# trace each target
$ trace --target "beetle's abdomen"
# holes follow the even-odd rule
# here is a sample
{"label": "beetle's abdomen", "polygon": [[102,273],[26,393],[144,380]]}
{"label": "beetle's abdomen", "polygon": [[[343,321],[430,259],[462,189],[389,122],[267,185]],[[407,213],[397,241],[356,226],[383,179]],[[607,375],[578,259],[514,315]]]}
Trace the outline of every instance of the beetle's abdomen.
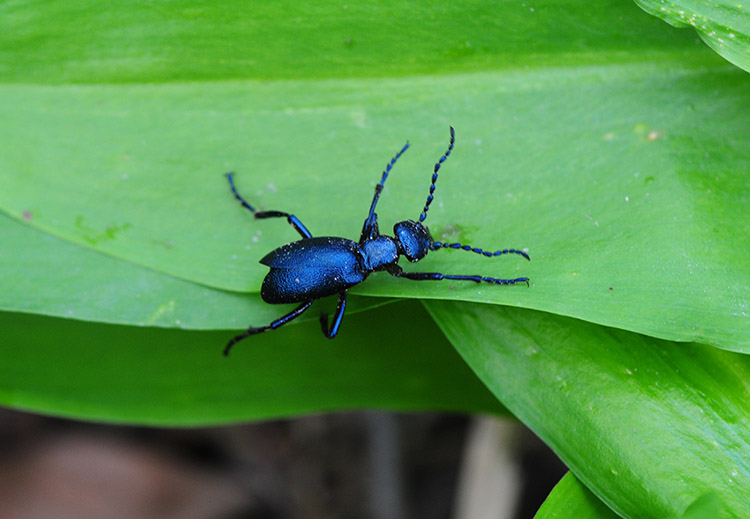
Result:
{"label": "beetle's abdomen", "polygon": [[263,258],[260,262],[272,268],[263,281],[261,292],[262,299],[269,303],[290,303],[307,301],[338,293],[363,281],[367,275],[363,266],[363,258],[358,244],[348,239],[331,237],[317,237],[289,243],[273,251]]}

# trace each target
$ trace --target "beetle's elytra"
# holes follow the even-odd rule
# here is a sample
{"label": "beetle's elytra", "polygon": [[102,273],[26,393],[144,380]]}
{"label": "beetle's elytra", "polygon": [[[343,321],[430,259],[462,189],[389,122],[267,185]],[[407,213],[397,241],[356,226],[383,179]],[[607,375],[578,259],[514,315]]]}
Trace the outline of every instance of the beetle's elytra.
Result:
{"label": "beetle's elytra", "polygon": [[301,303],[295,309],[266,326],[252,327],[231,339],[224,350],[226,356],[234,344],[250,336],[278,328],[304,313],[316,299],[338,294],[338,304],[331,324],[326,314],[319,315],[322,331],[327,338],[334,338],[338,332],[345,312],[347,290],[362,282],[374,271],[385,271],[394,276],[414,280],[440,280],[444,279],[510,285],[529,282],[529,278],[501,279],[476,275],[450,275],[434,272],[406,272],[397,264],[401,255],[411,262],[417,262],[426,256],[429,251],[444,248],[464,250],[490,257],[508,254],[517,254],[529,260],[529,256],[521,250],[507,249],[491,252],[459,243],[444,243],[434,241],[427,227],[423,224],[433,199],[439,169],[453,149],[456,134],[451,126],[449,147],[435,165],[428,196],[418,220],[405,220],[395,224],[393,237],[380,234],[375,209],[387,177],[397,160],[409,147],[408,142],[388,163],[380,181],[375,187],[375,193],[358,242],[338,237],[314,237],[296,216],[282,211],[258,211],[241,196],[235,186],[232,172],[226,175],[235,198],[258,219],[282,217],[302,236],[300,240],[286,244],[270,252],[259,261],[270,268],[262,284],[261,297],[270,304]]}

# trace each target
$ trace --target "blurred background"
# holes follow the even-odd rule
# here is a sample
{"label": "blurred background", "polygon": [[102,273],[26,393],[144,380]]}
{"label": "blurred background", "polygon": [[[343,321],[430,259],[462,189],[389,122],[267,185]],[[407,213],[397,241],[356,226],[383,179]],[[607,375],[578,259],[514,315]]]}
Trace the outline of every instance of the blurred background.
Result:
{"label": "blurred background", "polygon": [[167,518],[198,519],[351,518],[519,519],[531,517],[566,470],[554,454],[526,428],[514,420],[431,413],[414,414],[367,411],[302,417],[294,419],[211,428],[181,429],[110,426],[48,417],[18,411],[0,410],[0,519],[88,518],[135,519]]}

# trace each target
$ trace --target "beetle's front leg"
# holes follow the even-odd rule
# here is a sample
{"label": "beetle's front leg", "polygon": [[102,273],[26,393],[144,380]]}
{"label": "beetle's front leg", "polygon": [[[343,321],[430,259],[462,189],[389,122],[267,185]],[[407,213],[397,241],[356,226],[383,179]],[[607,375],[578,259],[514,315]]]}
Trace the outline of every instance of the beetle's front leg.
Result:
{"label": "beetle's front leg", "polygon": [[329,330],[328,317],[326,313],[320,313],[320,322],[323,333],[328,339],[333,339],[337,334],[342,321],[346,306],[346,299],[347,293],[345,291],[339,294],[339,298],[337,306],[330,329]]}

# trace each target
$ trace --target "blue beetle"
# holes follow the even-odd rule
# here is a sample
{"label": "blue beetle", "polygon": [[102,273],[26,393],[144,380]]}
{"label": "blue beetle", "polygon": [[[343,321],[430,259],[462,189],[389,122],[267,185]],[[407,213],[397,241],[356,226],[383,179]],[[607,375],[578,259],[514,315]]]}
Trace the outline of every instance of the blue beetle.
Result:
{"label": "blue beetle", "polygon": [[261,296],[264,301],[271,304],[300,303],[294,310],[266,326],[249,328],[229,341],[223,353],[227,355],[234,344],[250,336],[278,328],[304,313],[316,299],[338,294],[338,302],[331,325],[326,313],[320,315],[321,328],[326,338],[334,338],[338,332],[345,312],[347,292],[350,288],[362,282],[374,271],[385,271],[394,276],[415,280],[457,280],[509,285],[529,282],[529,278],[501,279],[476,275],[450,275],[434,272],[405,272],[398,264],[399,257],[404,255],[409,262],[417,262],[426,256],[429,251],[444,248],[466,250],[489,257],[507,254],[517,254],[529,260],[529,256],[521,250],[507,249],[491,252],[458,243],[444,243],[434,241],[427,227],[423,223],[433,199],[439,169],[454,148],[455,130],[450,126],[450,143],[447,150],[435,165],[426,203],[417,221],[405,220],[394,224],[394,237],[380,234],[375,209],[389,173],[398,159],[410,147],[408,142],[388,163],[380,181],[375,187],[375,193],[358,242],[341,237],[314,237],[296,216],[282,211],[258,211],[240,195],[234,183],[233,173],[226,173],[234,197],[258,219],[271,218],[286,218],[289,224],[301,235],[302,239],[283,245],[263,257],[259,262],[271,268],[262,283]]}

